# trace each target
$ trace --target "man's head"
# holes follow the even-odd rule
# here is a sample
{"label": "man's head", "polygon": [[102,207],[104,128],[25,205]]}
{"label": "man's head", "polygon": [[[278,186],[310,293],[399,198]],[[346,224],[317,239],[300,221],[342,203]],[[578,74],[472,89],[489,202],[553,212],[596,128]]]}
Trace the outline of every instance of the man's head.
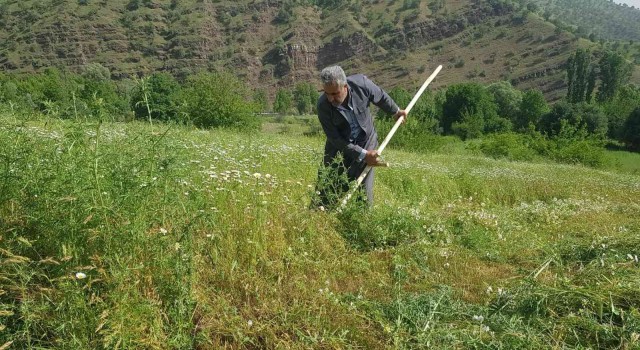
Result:
{"label": "man's head", "polygon": [[343,70],[340,66],[331,66],[322,70],[320,75],[324,92],[328,100],[332,105],[337,106],[341,105],[348,95],[347,80],[346,76]]}

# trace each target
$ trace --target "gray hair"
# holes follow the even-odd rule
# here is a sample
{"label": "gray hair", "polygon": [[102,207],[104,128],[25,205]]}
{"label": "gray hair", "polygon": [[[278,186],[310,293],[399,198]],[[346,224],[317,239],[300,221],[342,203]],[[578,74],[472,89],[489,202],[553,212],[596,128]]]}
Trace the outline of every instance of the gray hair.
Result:
{"label": "gray hair", "polygon": [[323,85],[334,84],[341,86],[347,85],[347,80],[344,70],[339,66],[331,66],[324,68],[321,72],[320,77]]}

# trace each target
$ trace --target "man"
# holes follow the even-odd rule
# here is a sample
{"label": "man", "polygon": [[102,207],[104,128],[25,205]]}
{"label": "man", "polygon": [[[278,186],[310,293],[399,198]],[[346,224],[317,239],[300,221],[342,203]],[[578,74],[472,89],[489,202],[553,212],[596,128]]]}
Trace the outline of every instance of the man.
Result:
{"label": "man", "polygon": [[[347,78],[342,68],[338,66],[333,66],[323,69],[320,75],[324,93],[320,97],[317,104],[318,117],[327,139],[325,144],[323,164],[325,169],[338,169],[332,176],[340,175],[347,169],[347,178],[352,181],[357,179],[367,165],[375,166],[379,164],[379,158],[376,149],[378,145],[377,134],[373,124],[373,118],[368,107],[372,103],[395,118],[406,117],[406,111],[399,109],[397,105],[389,95],[365,76],[360,74],[351,76]],[[338,183],[336,191],[331,192],[331,185],[322,177],[323,168],[319,172],[319,179],[317,189],[320,193],[319,197],[314,204],[332,207],[349,188],[349,183]],[[363,182],[369,207],[373,204],[373,186],[374,172],[372,168]],[[335,159],[339,154],[343,155],[341,164],[336,164]]]}

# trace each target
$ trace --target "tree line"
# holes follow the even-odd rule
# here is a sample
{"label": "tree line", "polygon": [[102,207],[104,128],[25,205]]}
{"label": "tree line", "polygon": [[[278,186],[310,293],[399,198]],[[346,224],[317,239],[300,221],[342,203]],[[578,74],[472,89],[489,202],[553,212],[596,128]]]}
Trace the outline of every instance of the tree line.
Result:
{"label": "tree line", "polygon": [[230,73],[222,72],[203,72],[190,75],[180,80],[165,72],[157,72],[145,77],[117,81],[112,79],[108,68],[98,64],[89,64],[83,68],[81,73],[73,73],[63,69],[49,68],[38,74],[0,74],[0,103],[13,113],[40,113],[59,118],[122,121],[137,119],[152,122],[179,122],[204,128],[217,127],[229,127],[248,130],[258,130],[260,123],[257,113],[271,110],[280,113],[291,113],[308,114],[314,112],[319,94],[315,86],[307,82],[299,83],[291,89],[284,88],[278,89],[271,109],[267,90],[262,89],[252,90],[242,81]]}
{"label": "tree line", "polygon": [[[270,105],[269,91],[262,89],[253,90],[232,74],[220,72],[203,72],[191,75],[179,81],[168,73],[158,72],[138,79],[115,81],[110,78],[109,70],[99,64],[89,64],[78,74],[50,67],[41,73],[28,75],[0,74],[0,105],[11,112],[34,112],[67,119],[127,120],[137,119],[150,122],[167,121],[189,124],[202,128],[225,127],[248,130],[258,130],[260,126],[259,112],[272,111],[284,114],[314,114],[319,93],[316,85],[309,82],[301,82],[290,88],[277,89]],[[425,94],[414,108],[406,133],[416,135],[433,134],[454,135],[464,139],[478,138],[488,134],[511,133],[527,134],[536,133],[550,139],[590,140],[597,143],[616,142],[633,150],[640,150],[640,87],[628,83],[631,72],[630,64],[617,54],[610,52],[595,54],[579,49],[572,55],[567,64],[567,95],[565,100],[549,106],[540,90],[519,91],[504,80],[486,86],[476,83],[463,83]],[[408,104],[412,94],[401,88],[393,88],[389,93],[401,107]],[[386,116],[378,114],[383,121]]]}

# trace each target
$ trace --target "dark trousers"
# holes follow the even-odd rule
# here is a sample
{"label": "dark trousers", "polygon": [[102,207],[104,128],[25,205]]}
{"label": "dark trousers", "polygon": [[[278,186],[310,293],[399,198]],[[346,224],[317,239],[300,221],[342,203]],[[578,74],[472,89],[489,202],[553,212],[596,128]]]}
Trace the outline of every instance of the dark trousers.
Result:
{"label": "dark trousers", "polygon": [[[340,152],[333,157],[326,155],[322,166],[318,172],[318,180],[316,186],[316,193],[310,206],[315,207],[323,206],[328,209],[332,209],[338,206],[347,194],[351,183],[357,180],[364,170],[366,166],[365,162],[358,162],[357,159],[342,155],[342,161],[338,161]],[[373,189],[374,181],[374,169],[371,169],[363,181],[359,189],[359,193],[354,194],[354,200],[364,200],[365,196],[368,206],[372,206],[374,197]],[[378,145],[377,138],[371,138],[363,147],[368,150],[374,150]]]}

